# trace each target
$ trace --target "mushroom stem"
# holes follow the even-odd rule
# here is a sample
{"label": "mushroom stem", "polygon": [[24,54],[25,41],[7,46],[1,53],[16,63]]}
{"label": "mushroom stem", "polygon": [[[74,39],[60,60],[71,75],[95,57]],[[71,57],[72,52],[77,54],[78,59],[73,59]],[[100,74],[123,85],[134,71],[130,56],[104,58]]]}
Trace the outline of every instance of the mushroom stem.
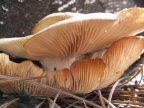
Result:
{"label": "mushroom stem", "polygon": [[43,67],[46,71],[53,71],[62,69],[67,68],[69,68],[71,65],[76,59],[75,57],[71,58],[63,58],[65,59],[57,58],[45,58],[40,61]]}

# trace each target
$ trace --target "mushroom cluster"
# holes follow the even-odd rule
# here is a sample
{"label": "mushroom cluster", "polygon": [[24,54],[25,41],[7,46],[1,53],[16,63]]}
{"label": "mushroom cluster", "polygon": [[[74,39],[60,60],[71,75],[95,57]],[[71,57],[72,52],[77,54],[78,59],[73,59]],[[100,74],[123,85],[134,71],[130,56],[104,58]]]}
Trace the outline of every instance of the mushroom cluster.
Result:
{"label": "mushroom cluster", "polygon": [[[32,31],[32,35],[20,38],[8,38],[0,39],[0,50],[6,53],[0,54],[0,75],[4,75],[14,77],[23,78],[43,76],[47,76],[40,79],[32,80],[32,83],[27,81],[20,81],[10,82],[6,85],[0,82],[0,90],[8,93],[19,92],[24,92],[29,94],[51,96],[55,96],[55,92],[50,89],[41,88],[33,83],[46,85],[47,85],[73,93],[79,94],[82,93],[88,93],[96,89],[100,89],[106,87],[114,82],[119,79],[127,68],[139,58],[142,53],[144,49],[144,38],[135,36],[135,35],[144,31],[144,8],[131,8],[129,9],[125,9],[121,11],[114,14],[108,13],[97,13],[85,14],[65,12],[63,13],[56,13],[49,15],[44,18],[36,25]],[[25,58],[28,59],[20,63],[16,63],[10,60],[8,54],[15,57]],[[36,60],[41,63],[42,67],[39,67],[31,62],[31,60]]]}

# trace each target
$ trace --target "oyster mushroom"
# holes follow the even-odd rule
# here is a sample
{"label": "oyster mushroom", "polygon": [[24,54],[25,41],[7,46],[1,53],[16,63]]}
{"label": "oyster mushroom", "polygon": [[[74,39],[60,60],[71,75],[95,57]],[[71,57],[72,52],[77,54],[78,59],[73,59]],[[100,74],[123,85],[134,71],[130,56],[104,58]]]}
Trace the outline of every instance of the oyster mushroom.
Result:
{"label": "oyster mushroom", "polygon": [[[115,14],[105,13],[82,14],[73,15],[73,17],[60,21],[55,19],[53,24],[48,24],[51,22],[39,24],[42,25],[46,25],[46,27],[42,28],[40,26],[40,32],[39,30],[33,35],[21,38],[3,39],[0,40],[0,50],[1,50],[9,54],[19,57],[31,59],[40,61],[44,69],[48,71],[59,70],[65,68],[69,68],[72,63],[80,56],[100,49],[108,46],[113,42],[123,37],[130,35],[134,35],[143,31],[144,31],[144,15],[143,17],[144,9],[142,8],[132,8],[128,9],[125,9]],[[54,17],[50,17],[51,20]],[[83,16],[85,17],[80,17]]]}
{"label": "oyster mushroom", "polygon": [[[140,37],[130,36],[131,37],[126,37],[119,40],[113,43],[110,47],[106,49],[106,51],[102,57],[103,58],[97,59],[90,59],[75,61],[69,68],[69,69],[65,68],[60,70],[49,72],[44,71],[40,68],[36,66],[29,61],[25,61],[19,64],[17,64],[9,60],[8,56],[5,54],[0,54],[0,65],[1,75],[4,75],[18,77],[25,77],[23,78],[34,76],[46,75],[47,77],[34,81],[32,82],[37,82],[37,83],[51,86],[60,89],[73,93],[88,93],[96,89],[100,89],[105,87],[111,84],[118,79],[131,64],[140,57],[140,55],[144,49],[144,38]],[[10,82],[7,86],[4,84],[0,84],[0,89],[5,92],[9,93],[11,92],[15,92],[24,91],[25,93],[37,95],[51,96],[55,96],[56,91],[50,89],[42,88],[40,87],[42,86],[37,86],[30,82],[20,81],[16,81],[18,82]]]}

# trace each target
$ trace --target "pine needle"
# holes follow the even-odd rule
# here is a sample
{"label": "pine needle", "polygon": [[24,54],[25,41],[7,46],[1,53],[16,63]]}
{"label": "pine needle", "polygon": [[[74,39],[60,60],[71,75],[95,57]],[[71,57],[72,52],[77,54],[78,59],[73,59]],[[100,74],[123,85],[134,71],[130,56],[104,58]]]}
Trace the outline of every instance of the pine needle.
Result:
{"label": "pine needle", "polygon": [[12,100],[1,105],[0,104],[0,108],[6,108],[10,105],[17,101],[18,100],[20,99],[18,98],[16,98]]}

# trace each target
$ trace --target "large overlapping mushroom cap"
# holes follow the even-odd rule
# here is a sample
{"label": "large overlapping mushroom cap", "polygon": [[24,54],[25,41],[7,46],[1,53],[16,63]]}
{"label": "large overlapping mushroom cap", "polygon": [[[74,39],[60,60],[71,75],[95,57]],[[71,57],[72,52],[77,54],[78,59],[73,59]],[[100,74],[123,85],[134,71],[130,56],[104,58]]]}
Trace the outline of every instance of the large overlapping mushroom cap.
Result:
{"label": "large overlapping mushroom cap", "polygon": [[129,9],[126,9],[119,12],[115,14],[107,14],[103,13],[85,14],[84,17],[78,16],[78,15],[74,17],[58,22],[49,26],[40,32],[36,33],[32,38],[28,40],[24,46],[27,52],[31,55],[41,57],[58,57],[63,58],[68,57],[79,56],[86,53],[98,50],[99,49],[105,47],[115,41],[123,37],[130,35],[134,35],[143,31],[144,29],[144,18],[143,13],[144,15],[144,9],[142,8],[133,8]]}

